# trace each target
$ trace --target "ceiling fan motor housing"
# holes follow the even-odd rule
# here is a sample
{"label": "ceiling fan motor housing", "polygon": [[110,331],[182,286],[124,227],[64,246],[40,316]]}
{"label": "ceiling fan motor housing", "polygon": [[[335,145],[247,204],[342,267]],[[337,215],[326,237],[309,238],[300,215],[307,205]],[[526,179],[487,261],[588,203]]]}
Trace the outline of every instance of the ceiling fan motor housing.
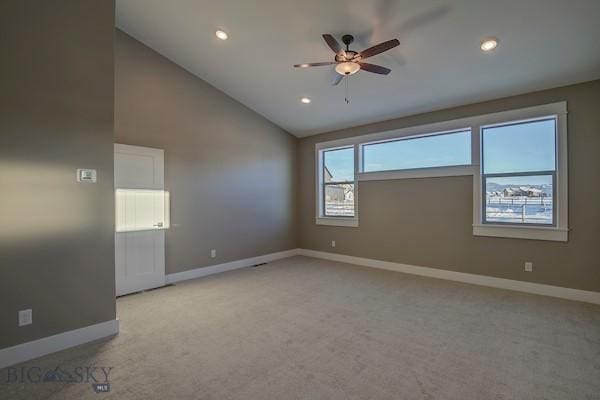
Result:
{"label": "ceiling fan motor housing", "polygon": [[348,50],[346,50],[343,54],[339,55],[335,55],[335,61],[338,62],[354,61],[358,61],[358,53],[354,51]]}

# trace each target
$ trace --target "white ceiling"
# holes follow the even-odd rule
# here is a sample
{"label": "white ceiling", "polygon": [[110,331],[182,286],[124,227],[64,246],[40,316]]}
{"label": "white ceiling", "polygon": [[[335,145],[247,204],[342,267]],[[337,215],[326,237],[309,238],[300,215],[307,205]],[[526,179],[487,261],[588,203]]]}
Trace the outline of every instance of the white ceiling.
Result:
{"label": "white ceiling", "polygon": [[[583,81],[600,78],[600,0],[462,0],[446,1],[422,0],[117,0],[117,26],[121,29],[293,134],[303,136],[423,112]],[[351,49],[360,50],[382,41],[397,38],[401,41],[400,47],[368,60],[393,69],[389,76],[381,76],[362,71],[351,77],[349,83],[350,104],[344,103],[344,85],[331,86],[332,67],[294,69],[292,64],[332,60],[333,54],[320,37],[324,33],[331,33],[339,39],[346,32],[357,38]],[[500,45],[493,54],[482,54],[479,48],[480,41],[487,36],[499,37]],[[213,34],[218,27],[229,32],[229,41],[219,41]],[[299,100],[303,95],[312,98],[311,105],[302,105]]]}

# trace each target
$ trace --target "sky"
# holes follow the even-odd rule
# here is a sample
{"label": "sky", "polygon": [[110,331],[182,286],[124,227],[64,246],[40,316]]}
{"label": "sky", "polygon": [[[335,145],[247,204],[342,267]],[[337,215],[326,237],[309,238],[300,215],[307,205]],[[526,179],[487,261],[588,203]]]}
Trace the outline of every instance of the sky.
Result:
{"label": "sky", "polygon": [[[483,129],[483,142],[484,146],[483,157],[485,174],[537,171],[551,171],[555,169],[555,119],[549,119],[521,124],[491,127]],[[455,133],[394,141],[364,146],[364,172],[471,164],[471,149],[470,132],[464,131]],[[353,164],[354,154],[353,147],[338,150],[326,151],[324,161],[326,166],[337,181],[353,180],[354,169]],[[532,176],[525,179],[513,179],[515,184],[524,184],[539,185],[548,183],[548,178],[543,176],[536,177]],[[505,179],[502,184],[508,184]]]}
{"label": "sky", "polygon": [[466,165],[471,164],[471,138],[469,130],[456,133],[408,139],[369,145],[364,146],[364,172],[445,166]]}
{"label": "sky", "polygon": [[483,129],[483,144],[484,152],[483,156],[485,173],[498,173],[555,170],[555,119],[531,122],[526,124],[501,126]]}
{"label": "sky", "polygon": [[351,147],[337,150],[324,151],[324,164],[333,176],[332,181],[354,181],[354,148]]}

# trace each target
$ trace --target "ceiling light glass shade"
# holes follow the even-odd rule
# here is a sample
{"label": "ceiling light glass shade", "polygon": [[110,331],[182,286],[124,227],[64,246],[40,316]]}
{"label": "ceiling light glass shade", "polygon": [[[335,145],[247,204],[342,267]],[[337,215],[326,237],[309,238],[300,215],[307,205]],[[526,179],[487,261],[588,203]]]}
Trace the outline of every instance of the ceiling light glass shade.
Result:
{"label": "ceiling light glass shade", "polygon": [[352,62],[344,62],[337,64],[335,68],[336,72],[342,75],[351,75],[359,71],[360,67],[358,63]]}

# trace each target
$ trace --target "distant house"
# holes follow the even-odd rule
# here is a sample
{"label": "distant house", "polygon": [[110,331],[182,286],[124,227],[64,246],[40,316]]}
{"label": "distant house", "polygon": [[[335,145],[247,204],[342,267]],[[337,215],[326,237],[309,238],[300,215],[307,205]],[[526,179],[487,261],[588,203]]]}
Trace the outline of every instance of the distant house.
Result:
{"label": "distant house", "polygon": [[343,187],[337,186],[327,186],[326,195],[326,202],[343,202],[345,198],[344,189]]}
{"label": "distant house", "polygon": [[349,189],[351,189],[351,188],[348,184],[348,190],[346,190],[345,195],[345,200],[348,201],[353,202],[354,200],[354,191]]}
{"label": "distant house", "polygon": [[[350,185],[341,184],[337,186],[331,185],[327,186],[325,197],[326,202],[335,202],[354,201],[354,194],[352,190]],[[324,169],[324,179],[325,183],[331,182],[333,177],[333,176],[326,166]]]}
{"label": "distant house", "polygon": [[522,187],[505,188],[502,192],[502,197],[546,197],[547,194],[540,189],[530,187],[520,186]]}
{"label": "distant house", "polygon": [[535,188],[528,188],[528,197],[544,197],[545,195],[545,194],[542,190]]}
{"label": "distant house", "polygon": [[517,196],[515,189],[511,188],[505,188],[502,192],[503,197],[513,197]]}

